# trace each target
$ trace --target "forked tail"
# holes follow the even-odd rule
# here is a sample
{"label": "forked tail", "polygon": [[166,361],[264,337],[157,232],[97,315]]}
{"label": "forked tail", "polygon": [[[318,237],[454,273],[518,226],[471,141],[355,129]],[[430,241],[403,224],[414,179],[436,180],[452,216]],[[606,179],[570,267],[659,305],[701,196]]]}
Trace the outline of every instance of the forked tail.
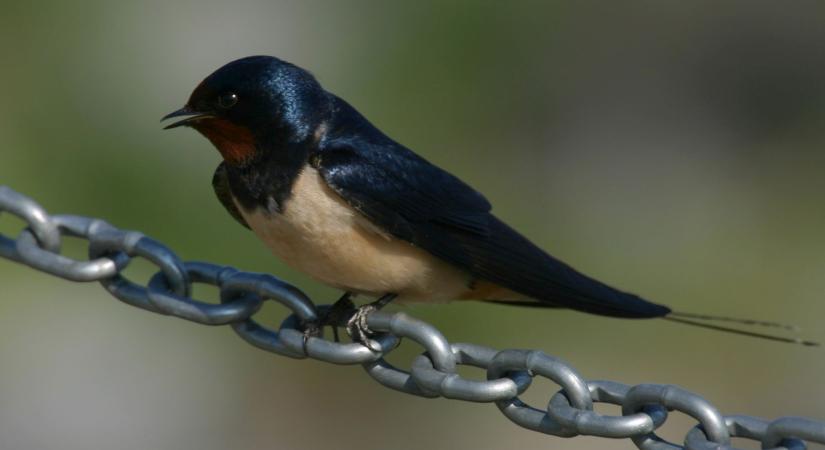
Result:
{"label": "forked tail", "polygon": [[[798,336],[801,330],[799,326],[770,321],[729,317],[671,311],[658,317],[667,320],[684,324],[728,333],[741,335],[779,342],[797,344],[805,346],[821,346],[819,342],[804,339]],[[748,327],[757,327],[778,329],[793,334],[790,337],[759,332],[716,324],[720,322],[736,324]],[[533,301],[504,301],[489,300],[485,302],[513,306],[518,306],[542,308],[551,308],[555,305]]]}
{"label": "forked tail", "polygon": [[747,326],[756,327],[774,328],[784,330],[796,334],[800,333],[800,328],[794,325],[790,325],[776,322],[759,320],[746,319],[679,312],[673,311],[662,318],[666,320],[719,331],[781,342],[797,344],[807,346],[820,346],[820,342],[806,340],[798,336],[789,337],[758,332],[737,328],[714,324],[713,322],[722,322],[733,323]]}

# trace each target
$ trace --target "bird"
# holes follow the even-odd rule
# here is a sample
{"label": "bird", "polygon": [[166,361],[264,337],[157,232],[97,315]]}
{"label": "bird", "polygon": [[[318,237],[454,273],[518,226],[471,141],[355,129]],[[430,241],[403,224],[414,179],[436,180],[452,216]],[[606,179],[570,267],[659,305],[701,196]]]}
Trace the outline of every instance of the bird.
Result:
{"label": "bird", "polygon": [[[223,158],[211,181],[218,200],[236,221],[253,232],[282,262],[344,293],[318,324],[306,324],[308,335],[317,334],[319,327],[330,326],[344,326],[356,342],[369,343],[368,314],[393,302],[446,302],[454,300],[475,300],[513,305],[568,309],[604,316],[635,319],[662,318],[787,342],[803,341],[696,322],[703,319],[751,323],[740,319],[673,312],[671,308],[615,288],[582,273],[555,258],[493,214],[490,202],[474,188],[387,136],[345,100],[325,90],[310,72],[274,56],[248,56],[225,64],[197,85],[184,106],[161,119],[179,119],[164,128],[191,127],[209,140]],[[356,308],[351,298],[362,295],[378,299]]]}

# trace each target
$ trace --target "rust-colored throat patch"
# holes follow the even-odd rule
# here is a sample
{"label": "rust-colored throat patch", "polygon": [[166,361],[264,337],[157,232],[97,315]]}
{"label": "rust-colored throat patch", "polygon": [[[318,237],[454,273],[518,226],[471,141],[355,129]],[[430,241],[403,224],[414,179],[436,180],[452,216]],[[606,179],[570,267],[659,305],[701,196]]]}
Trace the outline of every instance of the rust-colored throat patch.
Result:
{"label": "rust-colored throat patch", "polygon": [[242,162],[254,155],[256,147],[254,138],[251,132],[245,127],[234,124],[227,120],[219,118],[205,118],[192,124],[192,127],[203,135],[218,149],[225,161],[231,164],[236,164]]}

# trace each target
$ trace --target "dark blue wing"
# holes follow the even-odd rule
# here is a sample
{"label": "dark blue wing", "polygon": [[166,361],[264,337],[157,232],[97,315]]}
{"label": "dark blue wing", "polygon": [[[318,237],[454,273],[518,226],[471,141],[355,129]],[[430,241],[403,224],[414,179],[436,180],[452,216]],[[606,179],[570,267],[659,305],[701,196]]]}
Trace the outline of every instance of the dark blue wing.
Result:
{"label": "dark blue wing", "polygon": [[440,169],[383,135],[353,109],[341,101],[335,122],[311,160],[329,186],[372,222],[396,237],[407,241],[460,268],[481,279],[487,280],[550,305],[565,307],[598,314],[623,317],[657,317],[669,313],[669,308],[648,302],[634,295],[619,291],[580,273],[552,257],[491,214],[489,202],[480,194],[452,175]]}

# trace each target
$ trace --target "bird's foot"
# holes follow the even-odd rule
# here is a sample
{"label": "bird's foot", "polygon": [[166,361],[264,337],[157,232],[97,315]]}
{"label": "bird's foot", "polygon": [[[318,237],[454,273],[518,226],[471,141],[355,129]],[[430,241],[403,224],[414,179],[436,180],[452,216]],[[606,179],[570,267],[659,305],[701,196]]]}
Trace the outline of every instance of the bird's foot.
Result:
{"label": "bird's foot", "polygon": [[395,294],[387,294],[380,298],[374,302],[358,307],[346,323],[346,329],[348,334],[353,341],[360,343],[372,351],[377,352],[381,352],[381,347],[376,341],[370,338],[376,333],[369,329],[367,321],[370,314],[381,309],[397,297]]}
{"label": "bird's foot", "polygon": [[[307,346],[309,338],[314,337],[322,337],[323,325],[322,321],[316,321],[312,322],[304,323],[304,327],[302,339],[302,348],[304,355],[308,355],[308,351]],[[337,331],[335,334],[337,335]]]}
{"label": "bird's foot", "polygon": [[323,328],[327,326],[332,327],[334,340],[337,344],[340,340],[338,332],[338,327],[345,325],[349,317],[355,314],[356,310],[351,298],[353,294],[347,291],[343,296],[338,299],[332,306],[328,306],[320,312],[318,320],[304,324],[303,339],[303,348],[305,355],[307,352],[307,343],[310,337],[321,337]]}
{"label": "bird's foot", "polygon": [[372,351],[377,352],[381,350],[377,342],[370,338],[375,334],[367,325],[367,317],[373,312],[379,309],[372,304],[367,304],[358,308],[354,314],[348,319],[346,326],[347,333],[354,342],[360,343]]}

